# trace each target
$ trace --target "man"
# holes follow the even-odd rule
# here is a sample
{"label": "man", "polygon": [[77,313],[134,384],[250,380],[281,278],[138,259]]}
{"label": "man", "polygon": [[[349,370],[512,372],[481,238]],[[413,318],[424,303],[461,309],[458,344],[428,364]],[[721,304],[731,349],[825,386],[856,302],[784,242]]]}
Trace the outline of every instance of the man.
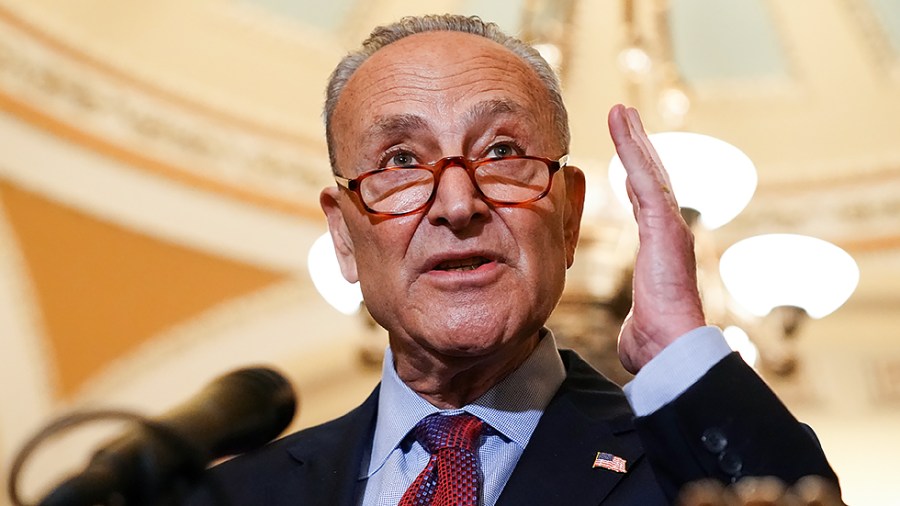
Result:
{"label": "man", "polygon": [[[569,351],[557,351],[552,334],[544,325],[562,293],[567,268],[574,260],[585,191],[584,173],[566,164],[569,137],[566,114],[554,74],[536,52],[477,19],[452,16],[410,18],[376,30],[360,51],[345,58],[331,77],[325,113],[329,150],[337,186],[324,189],[320,198],[345,278],[360,283],[369,312],[390,334],[381,384],[364,404],[339,420],[298,433],[213,470],[217,491],[235,504],[376,505],[433,504],[667,504],[683,484],[706,476],[729,482],[746,475],[775,475],[791,483],[810,473],[836,480],[813,436],[785,410],[757,376],[727,349],[718,330],[706,326],[697,288],[692,236],[681,216],[666,174],[646,136],[637,111],[617,105],[609,113],[609,131],[625,167],[641,244],[635,263],[633,308],[620,333],[619,353],[624,366],[638,377],[622,392]],[[458,442],[448,450],[427,439],[435,434]],[[443,496],[449,486],[457,496]]]}

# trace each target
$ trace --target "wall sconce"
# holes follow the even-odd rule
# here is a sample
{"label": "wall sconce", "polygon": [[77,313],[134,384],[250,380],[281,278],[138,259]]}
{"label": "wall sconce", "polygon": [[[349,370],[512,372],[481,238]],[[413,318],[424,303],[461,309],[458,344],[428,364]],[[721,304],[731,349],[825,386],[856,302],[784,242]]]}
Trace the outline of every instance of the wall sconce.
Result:
{"label": "wall sconce", "polygon": [[859,269],[853,258],[842,249],[826,241],[808,236],[789,234],[768,234],[748,238],[737,242],[725,251],[719,261],[720,277],[731,298],[748,313],[757,318],[754,336],[761,349],[763,362],[769,370],[781,376],[791,375],[796,369],[799,363],[794,344],[799,329],[808,318],[819,319],[835,311],[851,296],[859,281]]}
{"label": "wall sconce", "polygon": [[358,283],[352,284],[343,279],[330,234],[326,232],[316,240],[310,248],[307,260],[307,266],[310,276],[317,291],[330,305],[343,314],[352,315],[359,311],[362,300],[362,294]]}
{"label": "wall sconce", "polygon": [[[733,298],[751,314],[762,317],[769,315],[777,308],[795,308],[812,318],[819,319],[838,309],[850,296],[858,284],[860,272],[855,260],[842,249],[826,241],[812,237],[793,234],[767,234],[748,238],[737,242],[726,250],[721,257],[719,265],[722,281]],[[795,328],[799,322],[786,321]]]}
{"label": "wall sconce", "polygon": [[[711,321],[726,327],[726,340],[753,366],[759,358],[763,366],[779,375],[787,375],[796,370],[798,361],[792,340],[806,319],[823,317],[839,308],[854,291],[859,279],[859,269],[851,256],[837,246],[816,238],[789,234],[770,234],[743,239],[728,249],[717,259],[709,231],[728,223],[746,207],[755,191],[757,179],[753,162],[737,148],[721,140],[700,134],[680,132],[650,134],[651,140],[668,172],[683,215],[695,231],[700,288]],[[618,157],[613,157],[609,169],[609,181],[618,200],[627,208],[631,208],[625,189],[625,171]]]}
{"label": "wall sconce", "polygon": [[[724,141],[707,135],[685,132],[664,132],[648,135],[667,171],[680,206],[696,210],[700,215],[699,220],[708,230],[716,229],[729,222],[743,210],[752,198],[757,184],[757,172],[751,159],[739,149]],[[625,189],[626,173],[619,157],[615,155],[610,162],[608,176],[615,195],[628,210],[632,208]]]}
{"label": "wall sconce", "polygon": [[847,252],[827,241],[808,236],[792,234],[767,234],[748,238],[739,241],[726,250],[719,262],[719,271],[726,288],[740,305],[756,316],[765,316],[778,307],[797,307],[812,318],[821,318],[830,314],[846,302],[859,282],[859,267]]}
{"label": "wall sconce", "polygon": [[757,347],[746,332],[742,328],[732,325],[723,329],[724,336],[731,349],[738,352],[744,361],[752,367],[756,367],[759,356],[759,351]]}

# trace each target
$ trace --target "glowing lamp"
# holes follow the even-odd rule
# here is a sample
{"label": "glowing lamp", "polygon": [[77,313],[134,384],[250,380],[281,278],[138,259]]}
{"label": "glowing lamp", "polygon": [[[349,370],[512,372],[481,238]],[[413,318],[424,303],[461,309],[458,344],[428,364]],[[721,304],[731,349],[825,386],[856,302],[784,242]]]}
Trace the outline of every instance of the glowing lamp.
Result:
{"label": "glowing lamp", "polygon": [[309,273],[315,287],[321,296],[333,307],[342,313],[350,315],[358,312],[362,298],[362,294],[358,283],[349,283],[342,276],[330,234],[326,233],[317,239],[310,248],[307,261]]}
{"label": "glowing lamp", "polygon": [[746,363],[752,367],[756,367],[757,362],[759,358],[759,352],[757,347],[750,339],[748,335],[742,328],[735,326],[729,326],[722,330],[725,339],[731,349],[738,352]]}
{"label": "glowing lamp", "polygon": [[859,281],[859,269],[853,258],[842,249],[826,241],[808,236],[789,234],[767,234],[748,238],[734,244],[723,253],[719,265],[722,282],[735,300],[749,312],[758,316],[765,316],[777,307],[795,307],[803,309],[810,317],[818,319],[830,314],[842,305],[854,291]]}
{"label": "glowing lamp", "polygon": [[[736,147],[722,140],[706,135],[684,132],[665,132],[648,135],[670,177],[673,190],[680,206],[696,210],[700,215],[700,222],[709,229],[715,229],[729,222],[745,208],[754,194],[757,183],[756,169],[749,157]],[[625,187],[626,172],[617,154],[610,162],[608,175],[611,186],[619,201],[630,211],[631,206]]]}

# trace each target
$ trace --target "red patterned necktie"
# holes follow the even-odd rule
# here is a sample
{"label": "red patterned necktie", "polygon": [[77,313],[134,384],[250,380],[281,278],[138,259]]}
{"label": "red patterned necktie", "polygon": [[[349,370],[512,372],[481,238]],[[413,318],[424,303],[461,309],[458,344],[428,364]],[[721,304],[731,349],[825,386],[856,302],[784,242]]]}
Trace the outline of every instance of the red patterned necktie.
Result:
{"label": "red patterned necktie", "polygon": [[478,463],[477,448],[484,425],[480,419],[467,413],[455,415],[432,414],[420,421],[413,430],[414,437],[431,455],[429,462],[406,491],[397,506],[477,506],[479,502],[479,492],[481,477]]}

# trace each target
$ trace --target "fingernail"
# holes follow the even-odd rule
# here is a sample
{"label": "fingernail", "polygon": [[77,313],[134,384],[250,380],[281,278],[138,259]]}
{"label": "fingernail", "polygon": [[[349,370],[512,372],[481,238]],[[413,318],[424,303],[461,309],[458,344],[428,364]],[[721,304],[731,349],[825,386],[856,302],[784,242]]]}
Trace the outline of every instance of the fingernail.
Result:
{"label": "fingernail", "polygon": [[639,128],[643,131],[643,126],[638,111],[634,108],[628,108],[627,113],[630,121],[634,126]]}
{"label": "fingernail", "polygon": [[631,128],[631,119],[629,118],[628,109],[627,107],[621,104],[618,106],[622,117],[628,127]]}

